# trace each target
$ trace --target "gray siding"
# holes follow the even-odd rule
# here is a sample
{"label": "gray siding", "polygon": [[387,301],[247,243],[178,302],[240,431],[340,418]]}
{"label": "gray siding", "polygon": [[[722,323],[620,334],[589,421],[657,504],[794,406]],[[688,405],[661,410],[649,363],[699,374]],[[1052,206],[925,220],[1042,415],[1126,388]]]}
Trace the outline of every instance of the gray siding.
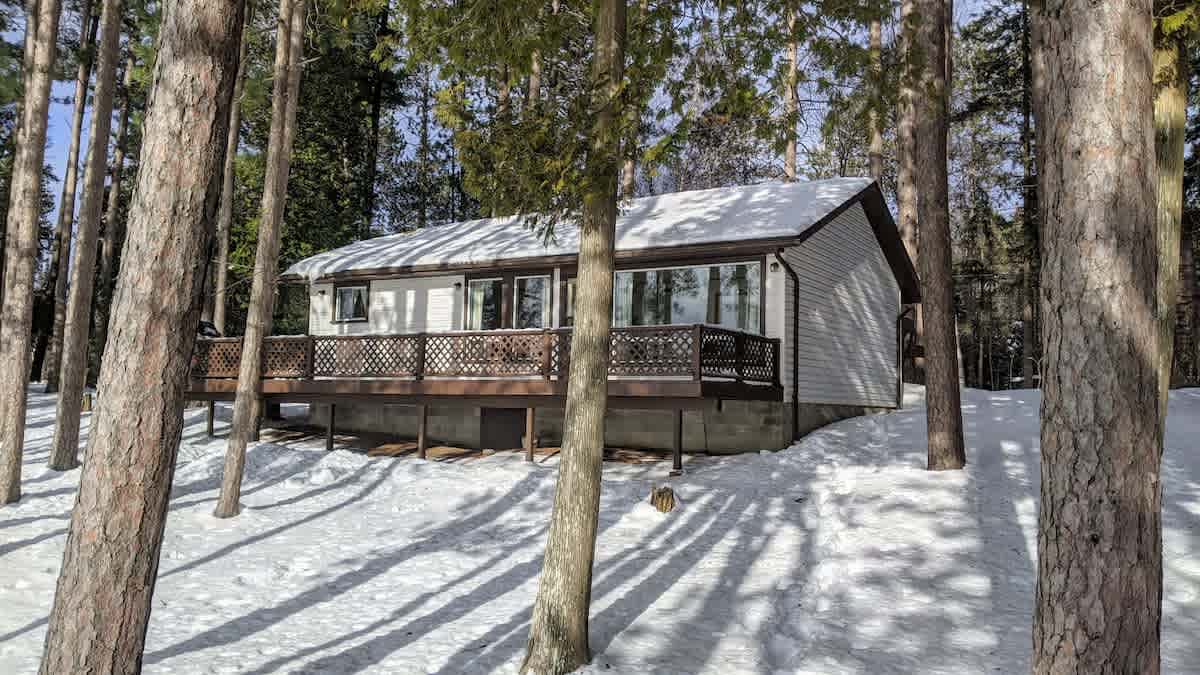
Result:
{"label": "gray siding", "polygon": [[[800,282],[798,306],[792,308],[792,283],[787,280],[783,369],[789,382],[788,401],[791,395],[792,341],[798,340],[799,369],[796,385],[799,402],[888,407],[895,406],[897,373],[896,320],[899,310],[899,288],[861,206],[857,203],[799,246],[786,249],[783,255],[796,272]],[[798,330],[793,329],[794,311],[799,313]]]}

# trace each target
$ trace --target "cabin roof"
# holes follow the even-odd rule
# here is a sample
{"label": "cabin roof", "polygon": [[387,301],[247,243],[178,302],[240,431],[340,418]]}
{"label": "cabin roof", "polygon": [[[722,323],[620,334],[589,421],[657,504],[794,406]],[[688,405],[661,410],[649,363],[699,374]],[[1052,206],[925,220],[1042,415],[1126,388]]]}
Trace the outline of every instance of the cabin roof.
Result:
{"label": "cabin roof", "polygon": [[[760,242],[772,246],[803,238],[854,203],[862,200],[908,301],[917,298],[915,273],[896,232],[895,225],[876,185],[868,178],[849,177],[790,183],[776,182],[657,195],[622,202],[616,224],[616,254],[713,245]],[[576,221],[555,222],[553,237],[545,242],[522,215],[457,222],[363,240],[301,260],[287,269],[283,279],[314,281],[376,272],[391,274],[420,271],[475,267],[578,255],[579,229]]]}

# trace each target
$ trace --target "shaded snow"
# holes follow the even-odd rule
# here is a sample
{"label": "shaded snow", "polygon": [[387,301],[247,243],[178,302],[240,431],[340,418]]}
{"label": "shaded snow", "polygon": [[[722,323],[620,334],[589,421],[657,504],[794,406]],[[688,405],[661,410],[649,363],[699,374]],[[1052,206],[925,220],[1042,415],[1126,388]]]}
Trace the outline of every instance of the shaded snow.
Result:
{"label": "shaded snow", "polygon": [[[626,251],[650,248],[797,236],[869,186],[870,178],[835,178],[823,180],[791,183],[774,182],[755,185],[680,192],[635,199],[623,204],[616,222],[616,251]],[[361,241],[293,263],[286,273],[314,280],[328,274],[356,270],[435,265],[459,265],[546,256],[577,254],[579,246],[579,230],[576,222],[555,223],[553,241],[546,242],[518,216],[459,222]]]}
{"label": "shaded snow", "polygon": [[[918,389],[908,390],[912,408],[884,416],[851,419],[820,430],[786,451],[725,458],[691,458],[686,477],[671,480],[682,505],[665,516],[644,503],[652,485],[665,483],[666,465],[606,465],[591,622],[594,657],[588,673],[1027,673],[1034,583],[1038,478],[1037,392],[964,392],[969,468],[965,472],[924,472],[924,420]],[[145,671],[150,673],[287,672],[471,673],[515,672],[523,651],[554,487],[553,464],[528,465],[506,453],[460,464],[370,458],[350,451],[323,452],[321,438],[289,446],[258,444],[248,452],[243,515],[229,522],[212,519],[224,442],[204,438],[203,410],[189,410],[147,643]],[[44,469],[53,422],[53,397],[31,395],[24,501],[0,514],[0,673],[35,672],[78,476]],[[1200,656],[1200,426],[1200,389],[1172,393],[1164,474],[1164,673],[1193,673]]]}

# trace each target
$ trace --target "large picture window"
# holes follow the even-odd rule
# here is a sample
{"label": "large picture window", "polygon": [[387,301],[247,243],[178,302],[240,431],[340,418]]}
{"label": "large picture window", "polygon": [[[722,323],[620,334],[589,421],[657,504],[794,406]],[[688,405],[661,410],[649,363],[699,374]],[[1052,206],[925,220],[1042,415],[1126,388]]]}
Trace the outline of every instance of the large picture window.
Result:
{"label": "large picture window", "polygon": [[532,276],[530,277],[516,277],[515,282],[514,313],[513,327],[519,329],[547,328],[550,324],[551,294],[551,276]]}
{"label": "large picture window", "polygon": [[334,318],[335,322],[346,322],[367,321],[368,317],[369,297],[369,286],[363,285],[361,286],[340,286],[335,288],[335,299]]}
{"label": "large picture window", "polygon": [[761,273],[760,262],[752,262],[636,271],[617,271],[614,280],[614,326],[630,326],[703,323],[752,332],[760,332]]}
{"label": "large picture window", "polygon": [[472,279],[468,285],[468,305],[467,330],[493,330],[502,328],[503,279]]}

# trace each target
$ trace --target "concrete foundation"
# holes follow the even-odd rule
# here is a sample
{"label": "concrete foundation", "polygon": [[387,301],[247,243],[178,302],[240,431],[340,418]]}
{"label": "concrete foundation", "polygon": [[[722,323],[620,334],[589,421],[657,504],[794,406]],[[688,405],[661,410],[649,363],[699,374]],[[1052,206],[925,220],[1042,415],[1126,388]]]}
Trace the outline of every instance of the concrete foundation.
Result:
{"label": "concrete foundation", "polygon": [[[715,454],[731,454],[786,448],[794,439],[791,403],[755,401],[705,401],[703,408],[683,411],[683,447],[685,451]],[[620,410],[609,410],[606,419],[606,447],[665,450],[672,448],[674,412],[669,410]],[[419,423],[417,406],[406,405],[358,403],[337,405],[335,424],[338,431],[382,433],[408,439],[416,438]],[[428,435],[430,442],[479,449],[483,435],[481,408],[476,406],[430,405],[428,415]],[[888,409],[818,404],[800,404],[798,436],[832,422],[849,417],[884,412]],[[537,408],[534,431],[539,446],[555,446],[561,443],[564,411],[560,408]],[[310,422],[319,426],[327,425],[329,405],[313,404],[310,409]]]}

